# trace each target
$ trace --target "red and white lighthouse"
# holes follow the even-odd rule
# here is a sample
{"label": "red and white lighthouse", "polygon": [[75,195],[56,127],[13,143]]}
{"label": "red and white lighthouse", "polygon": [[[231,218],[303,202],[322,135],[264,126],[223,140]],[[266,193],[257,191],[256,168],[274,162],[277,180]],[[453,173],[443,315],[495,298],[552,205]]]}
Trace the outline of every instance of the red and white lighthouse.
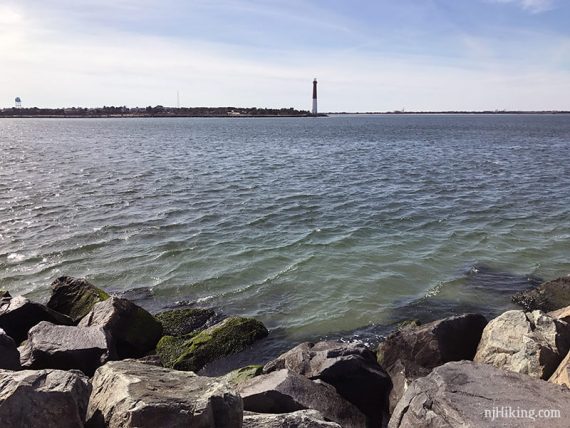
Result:
{"label": "red and white lighthouse", "polygon": [[313,86],[312,105],[312,114],[316,116],[318,114],[317,103],[317,79],[315,78],[313,82]]}

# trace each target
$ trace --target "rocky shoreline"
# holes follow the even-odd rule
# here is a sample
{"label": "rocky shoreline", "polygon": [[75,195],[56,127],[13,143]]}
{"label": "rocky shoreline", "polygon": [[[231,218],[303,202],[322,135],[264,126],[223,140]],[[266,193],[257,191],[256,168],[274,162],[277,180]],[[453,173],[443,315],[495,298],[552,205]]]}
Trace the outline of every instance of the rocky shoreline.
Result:
{"label": "rocky shoreline", "polygon": [[509,426],[566,427],[570,416],[570,277],[562,277],[512,297],[523,309],[508,311],[491,320],[472,312],[423,324],[411,320],[386,337],[374,351],[362,344],[333,341],[302,343],[263,365],[248,366],[214,378],[195,374],[209,364],[239,353],[271,334],[259,320],[236,316],[224,317],[212,309],[180,308],[152,314],[131,301],[111,295],[83,279],[60,276],[51,286],[52,294],[46,306],[0,290],[0,427],[31,427],[263,427],[482,427]]}

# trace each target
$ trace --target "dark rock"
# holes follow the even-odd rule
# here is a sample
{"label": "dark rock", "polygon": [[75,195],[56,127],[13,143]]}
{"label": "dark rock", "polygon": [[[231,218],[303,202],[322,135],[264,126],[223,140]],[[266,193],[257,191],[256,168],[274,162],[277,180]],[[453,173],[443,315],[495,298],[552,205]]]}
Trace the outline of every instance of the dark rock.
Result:
{"label": "dark rock", "polygon": [[243,424],[243,428],[342,428],[339,424],[332,422],[327,422],[319,412],[315,410],[300,410],[295,412],[280,414],[266,414],[250,412],[244,412]]}
{"label": "dark rock", "polygon": [[570,352],[568,352],[566,356],[559,365],[555,371],[552,375],[548,380],[553,383],[561,385],[565,385],[570,389]]}
{"label": "dark rock", "polygon": [[377,362],[375,354],[363,345],[358,343],[345,343],[329,341],[315,343],[302,343],[264,366],[264,372],[269,373],[276,370],[287,369],[307,377],[312,380],[321,380],[335,387],[338,393],[361,410],[369,419],[369,426],[381,426],[383,420],[387,419],[388,403],[388,398],[392,385],[388,375]]}
{"label": "dark rock", "polygon": [[163,325],[163,334],[169,336],[181,336],[196,333],[201,329],[211,326],[210,322],[217,317],[214,309],[186,308],[183,309],[176,309],[163,312],[155,315],[155,318]]}
{"label": "dark rock", "polygon": [[[570,391],[565,387],[534,379],[525,375],[501,370],[485,364],[478,364],[466,361],[448,363],[433,370],[428,376],[415,380],[407,390],[396,407],[388,426],[390,428],[408,427],[439,428],[471,427],[475,428],[500,427],[534,427],[555,428],[568,426]],[[539,409],[559,411],[559,417],[540,417],[538,413]],[[519,416],[513,416],[515,411],[519,411]],[[525,411],[527,416],[522,416]]]}
{"label": "dark rock", "polygon": [[113,337],[119,359],[141,357],[154,349],[162,334],[162,325],[150,314],[144,309],[125,299],[113,297],[105,301],[97,303],[89,314],[84,317],[78,325],[82,327],[96,326],[104,329]]}
{"label": "dark rock", "polygon": [[0,370],[0,426],[8,428],[83,428],[91,388],[87,378],[79,373],[56,370],[48,370],[34,371],[28,370],[15,372],[11,371]]}
{"label": "dark rock", "polygon": [[240,396],[224,382],[214,378],[201,377],[189,372],[183,372],[151,366],[131,360],[109,362],[97,370],[92,380],[93,390],[89,404],[87,427],[92,428],[148,428],[165,427],[172,428],[195,427],[232,428],[242,426],[243,406]]}
{"label": "dark rock", "polygon": [[52,310],[38,303],[32,302],[22,296],[18,296],[13,298],[2,301],[0,308],[0,327],[18,344],[25,340],[30,329],[31,328],[42,321],[47,321],[54,324],[65,325],[72,325],[73,323],[69,317]]}
{"label": "dark rock", "polygon": [[4,330],[0,329],[0,369],[17,370],[21,369],[20,362],[20,355],[18,351],[17,346],[13,339],[4,332]]}
{"label": "dark rock", "polygon": [[242,351],[256,341],[268,335],[268,331],[262,323],[254,319],[238,317],[231,317],[195,335],[189,335],[178,337],[164,336],[157,345],[157,352],[165,366],[179,370],[199,371],[206,364],[219,358]]}
{"label": "dark rock", "polygon": [[72,369],[80,370],[87,375],[91,376],[97,368],[116,356],[110,335],[101,328],[95,327],[58,326],[47,322],[41,322],[29,331],[28,339],[20,348],[22,366],[33,369],[43,369],[47,368],[67,370]]}
{"label": "dark rock", "polygon": [[465,314],[458,316],[450,317],[413,328],[407,328],[396,332],[388,336],[378,347],[378,362],[389,374],[393,383],[393,388],[390,394],[390,411],[393,409],[412,380],[427,375],[433,368],[450,361],[467,360],[473,359],[482,333],[487,321],[481,314]]}
{"label": "dark rock", "polygon": [[11,296],[9,292],[5,290],[0,289],[0,299],[4,299],[11,298]]}
{"label": "dark rock", "polygon": [[47,304],[48,308],[69,316],[76,324],[86,315],[90,312],[95,304],[109,298],[108,294],[102,290],[96,287],[83,278],[76,278],[65,276],[57,278],[51,285],[52,294],[50,299]]}
{"label": "dark rock", "polygon": [[540,310],[546,312],[553,311],[570,305],[570,276],[568,277],[563,277],[544,283],[533,289],[517,293],[512,297],[512,301],[520,306],[526,311]]}
{"label": "dark rock", "polygon": [[340,396],[333,387],[325,383],[314,382],[303,376],[286,369],[274,371],[265,375],[257,376],[239,387],[239,391],[244,403],[244,410],[261,413],[287,413],[305,409],[313,409],[319,411],[326,419],[336,422],[345,428],[354,427],[362,428],[367,425],[366,417],[352,404]]}
{"label": "dark rock", "polygon": [[499,368],[525,374],[540,379],[548,379],[568,352],[570,345],[570,326],[565,322],[554,319],[540,311],[535,311],[527,313],[521,310],[511,310],[490,321],[483,332],[474,360],[476,362],[489,364]]}

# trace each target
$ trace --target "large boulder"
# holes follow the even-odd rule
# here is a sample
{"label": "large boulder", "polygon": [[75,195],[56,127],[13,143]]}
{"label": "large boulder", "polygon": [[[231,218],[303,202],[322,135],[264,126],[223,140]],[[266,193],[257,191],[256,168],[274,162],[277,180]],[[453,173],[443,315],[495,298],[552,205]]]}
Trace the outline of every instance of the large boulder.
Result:
{"label": "large boulder", "polygon": [[21,369],[20,362],[20,355],[16,344],[13,339],[4,332],[4,330],[0,329],[0,369],[17,370]]}
{"label": "large boulder", "polygon": [[50,428],[83,428],[91,388],[87,378],[79,373],[56,370],[47,370],[35,371],[27,370],[16,372],[0,370],[0,427]]}
{"label": "large boulder", "polygon": [[322,415],[317,410],[300,410],[295,412],[280,414],[266,414],[250,412],[244,412],[243,424],[243,428],[342,428],[338,423],[325,421]]}
{"label": "large boulder", "polygon": [[332,341],[323,341],[315,344],[307,342],[299,345],[264,366],[264,372],[269,373],[276,370],[287,369],[313,380],[321,380],[335,387],[339,394],[357,407],[370,419],[369,426],[381,426],[382,420],[387,418],[388,398],[392,385],[391,381],[388,375],[376,360],[375,354],[361,343],[344,343]]}
{"label": "large boulder", "polygon": [[110,297],[106,292],[98,288],[83,278],[75,278],[67,276],[63,276],[58,278],[51,284],[52,294],[47,304],[48,307],[56,311],[69,316],[77,324],[82,318],[90,312],[96,303],[106,300]]}
{"label": "large boulder", "polygon": [[245,349],[256,341],[267,336],[268,332],[263,323],[251,318],[231,317],[195,335],[188,335],[179,337],[169,336],[163,336],[157,345],[157,352],[161,359],[164,366],[180,370],[198,371],[208,363],[220,358],[239,352]]}
{"label": "large boulder", "polygon": [[548,379],[557,367],[570,348],[570,327],[567,323],[554,319],[540,311],[535,311],[527,313],[521,310],[510,310],[489,322],[484,331],[474,359],[475,362],[490,364],[496,367],[524,374],[541,379]]}
{"label": "large boulder", "polygon": [[567,276],[543,283],[536,288],[516,293],[512,298],[513,302],[521,306],[526,311],[541,310],[545,312],[553,311],[570,305],[570,276]]}
{"label": "large boulder", "polygon": [[107,300],[96,304],[90,313],[85,316],[78,325],[82,327],[96,326],[104,329],[113,337],[119,358],[138,358],[155,349],[155,347],[162,335],[162,325],[152,315],[142,308],[126,299],[112,297]]}
{"label": "large boulder", "polygon": [[181,336],[196,333],[199,331],[212,325],[211,323],[217,318],[216,313],[213,309],[192,308],[183,308],[165,311],[155,315],[155,318],[163,325],[163,334],[169,336]]}
{"label": "large boulder", "polygon": [[70,318],[46,307],[38,303],[33,302],[22,296],[18,296],[10,299],[3,299],[0,308],[0,327],[18,344],[25,340],[30,329],[42,321],[47,321],[55,324],[66,325],[74,324]]}
{"label": "large boulder", "polygon": [[409,385],[414,379],[427,375],[433,368],[450,361],[467,360],[473,359],[484,328],[487,323],[485,317],[479,314],[465,314],[439,320],[420,326],[411,325],[388,336],[378,347],[377,355],[379,364],[389,373],[393,383],[393,387],[390,393],[390,411],[392,411]]}
{"label": "large boulder", "polygon": [[97,368],[109,360],[115,358],[114,347],[110,335],[101,328],[94,327],[59,326],[46,322],[41,322],[30,330],[27,341],[20,348],[22,366],[33,369],[43,369],[47,368],[68,370],[73,369],[80,370],[87,375],[91,376]]}
{"label": "large boulder", "polygon": [[565,385],[570,389],[570,351],[559,365],[555,371],[549,379],[550,382],[561,385]]}
{"label": "large boulder", "polygon": [[132,360],[109,362],[97,370],[92,380],[93,390],[89,403],[87,427],[94,428],[144,428],[167,427],[171,428],[194,427],[230,428],[240,427],[243,415],[243,405],[240,396],[224,382],[214,378],[201,377],[189,372],[181,372],[139,363]]}
{"label": "large boulder", "polygon": [[[555,428],[568,427],[570,391],[564,387],[531,378],[525,375],[501,370],[491,366],[466,361],[448,363],[433,370],[428,376],[415,380],[409,387],[396,407],[388,426],[389,428],[412,427],[435,428],[448,428],[463,427],[468,428],[515,427],[534,427]],[[539,415],[540,410],[547,412]]]}
{"label": "large boulder", "polygon": [[260,413],[287,413],[305,409],[313,409],[319,411],[326,419],[336,422],[345,428],[354,427],[362,428],[368,425],[365,415],[355,406],[340,396],[332,386],[319,381],[312,381],[305,377],[289,370],[284,369],[275,371],[265,375],[258,376],[239,386],[239,391],[243,401],[245,410]]}

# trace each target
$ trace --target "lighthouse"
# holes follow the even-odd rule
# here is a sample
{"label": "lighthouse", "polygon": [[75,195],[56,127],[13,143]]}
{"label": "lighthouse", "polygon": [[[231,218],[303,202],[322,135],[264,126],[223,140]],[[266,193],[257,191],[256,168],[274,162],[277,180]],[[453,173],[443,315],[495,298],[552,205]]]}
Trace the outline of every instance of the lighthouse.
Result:
{"label": "lighthouse", "polygon": [[312,105],[312,114],[316,116],[318,114],[317,103],[317,79],[315,78],[313,82],[313,86]]}

